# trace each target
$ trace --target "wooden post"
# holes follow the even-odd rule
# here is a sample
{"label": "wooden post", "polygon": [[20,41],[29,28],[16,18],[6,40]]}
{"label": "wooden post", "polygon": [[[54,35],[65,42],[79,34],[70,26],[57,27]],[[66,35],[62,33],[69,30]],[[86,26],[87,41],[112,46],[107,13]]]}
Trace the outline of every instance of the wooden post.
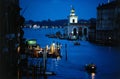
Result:
{"label": "wooden post", "polygon": [[67,57],[67,44],[65,44],[65,48],[66,60],[66,62],[68,58]]}
{"label": "wooden post", "polygon": [[46,65],[47,55],[46,50],[45,48],[43,55],[43,67],[44,69],[43,72],[45,76],[46,69]]}
{"label": "wooden post", "polygon": [[27,79],[29,79],[29,69],[27,65],[27,69],[26,73]]}
{"label": "wooden post", "polygon": [[20,79],[20,73],[19,68],[17,72],[18,79]]}
{"label": "wooden post", "polygon": [[32,70],[32,79],[35,79],[35,70],[33,69],[35,69],[33,65]]}

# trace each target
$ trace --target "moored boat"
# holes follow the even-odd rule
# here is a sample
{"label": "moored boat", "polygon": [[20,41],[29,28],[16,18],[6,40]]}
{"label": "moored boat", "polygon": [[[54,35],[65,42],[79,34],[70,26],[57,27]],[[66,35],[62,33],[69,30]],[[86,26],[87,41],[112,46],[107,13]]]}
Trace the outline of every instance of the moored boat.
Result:
{"label": "moored boat", "polygon": [[95,64],[86,64],[85,67],[85,71],[87,71],[89,73],[96,73],[96,69],[97,69]]}

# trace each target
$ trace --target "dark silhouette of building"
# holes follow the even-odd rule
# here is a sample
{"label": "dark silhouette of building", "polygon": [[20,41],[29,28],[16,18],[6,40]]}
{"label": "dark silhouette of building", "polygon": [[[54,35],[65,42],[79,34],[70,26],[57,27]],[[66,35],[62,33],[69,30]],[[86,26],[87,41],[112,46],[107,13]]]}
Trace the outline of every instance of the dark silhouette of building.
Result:
{"label": "dark silhouette of building", "polygon": [[88,36],[88,40],[91,42],[96,42],[96,18],[93,18],[89,19],[89,27]]}
{"label": "dark silhouette of building", "polygon": [[18,36],[18,32],[19,34],[20,26],[23,24],[24,20],[24,19],[21,15],[20,17],[20,13],[19,0],[0,0],[0,79],[17,79],[16,74],[17,74],[16,70],[17,72],[17,56],[16,47]]}
{"label": "dark silhouette of building", "polygon": [[100,43],[107,44],[118,44],[120,37],[120,2],[119,0],[116,0],[109,2],[105,4],[102,4],[97,7],[97,21],[96,36],[96,41]]}

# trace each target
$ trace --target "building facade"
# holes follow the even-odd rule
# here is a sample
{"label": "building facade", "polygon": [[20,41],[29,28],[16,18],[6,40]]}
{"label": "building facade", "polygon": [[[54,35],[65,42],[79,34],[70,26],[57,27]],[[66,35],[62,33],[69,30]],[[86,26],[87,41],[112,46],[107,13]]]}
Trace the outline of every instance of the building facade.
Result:
{"label": "building facade", "polygon": [[0,0],[0,65],[1,63],[0,70],[1,70],[0,73],[1,74],[3,75],[0,75],[0,79],[5,79],[10,78],[9,76],[14,77],[10,75],[12,75],[18,72],[16,72],[17,68],[16,70],[17,66],[16,68],[17,63],[16,65],[17,61],[16,63],[17,59],[16,60],[17,56],[17,52],[15,50],[15,46],[17,39],[17,37],[16,36],[19,31],[18,30],[19,25],[20,21],[19,19],[20,17],[20,13],[19,0]]}
{"label": "building facade", "polygon": [[91,18],[89,21],[89,26],[88,39],[90,42],[96,42],[96,18]]}
{"label": "building facade", "polygon": [[100,43],[107,44],[114,44],[118,42],[119,42],[120,36],[120,29],[119,31],[120,27],[120,17],[119,19],[120,14],[120,10],[119,3],[117,1],[114,1],[104,4],[98,6],[97,9],[97,22],[96,27],[97,25],[96,30],[96,41]]}
{"label": "building facade", "polygon": [[68,26],[65,26],[65,34],[67,37],[67,38],[72,40],[77,39],[83,39],[84,37],[84,39],[88,37],[88,26],[79,24],[78,21],[78,17],[75,13],[75,10],[72,6],[70,13],[70,15],[68,17]]}

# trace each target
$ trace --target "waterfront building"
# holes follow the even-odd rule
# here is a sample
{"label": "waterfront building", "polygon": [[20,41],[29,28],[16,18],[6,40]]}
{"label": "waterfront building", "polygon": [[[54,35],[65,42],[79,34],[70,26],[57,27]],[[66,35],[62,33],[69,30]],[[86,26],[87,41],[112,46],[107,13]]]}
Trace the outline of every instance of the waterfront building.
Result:
{"label": "waterfront building", "polygon": [[5,79],[14,77],[12,76],[11,75],[18,73],[16,72],[17,68],[17,63],[16,65],[17,61],[16,63],[17,59],[17,54],[15,48],[16,48],[16,44],[17,38],[16,36],[18,32],[18,27],[21,21],[20,20],[20,13],[19,0],[0,0],[0,66],[1,64],[0,69],[1,70],[0,73],[1,74],[3,75],[0,75],[0,79]]}
{"label": "waterfront building", "polygon": [[89,26],[88,39],[90,42],[95,42],[96,40],[96,18],[91,18],[89,21],[89,25],[88,23]]}
{"label": "waterfront building", "polygon": [[68,24],[69,25],[65,26],[65,34],[68,39],[74,39],[72,40],[77,39],[82,38],[80,39],[84,38],[87,38],[88,36],[88,26],[79,24],[78,21],[78,17],[75,13],[75,10],[72,6],[70,13],[70,15],[68,17]]}
{"label": "waterfront building", "polygon": [[96,41],[100,43],[106,44],[110,44],[110,43],[114,44],[118,42],[119,42],[120,36],[120,21],[119,23],[120,19],[120,2],[116,0],[114,1],[112,1],[105,4],[99,5],[97,8],[97,22],[96,27],[97,25],[96,30]]}

